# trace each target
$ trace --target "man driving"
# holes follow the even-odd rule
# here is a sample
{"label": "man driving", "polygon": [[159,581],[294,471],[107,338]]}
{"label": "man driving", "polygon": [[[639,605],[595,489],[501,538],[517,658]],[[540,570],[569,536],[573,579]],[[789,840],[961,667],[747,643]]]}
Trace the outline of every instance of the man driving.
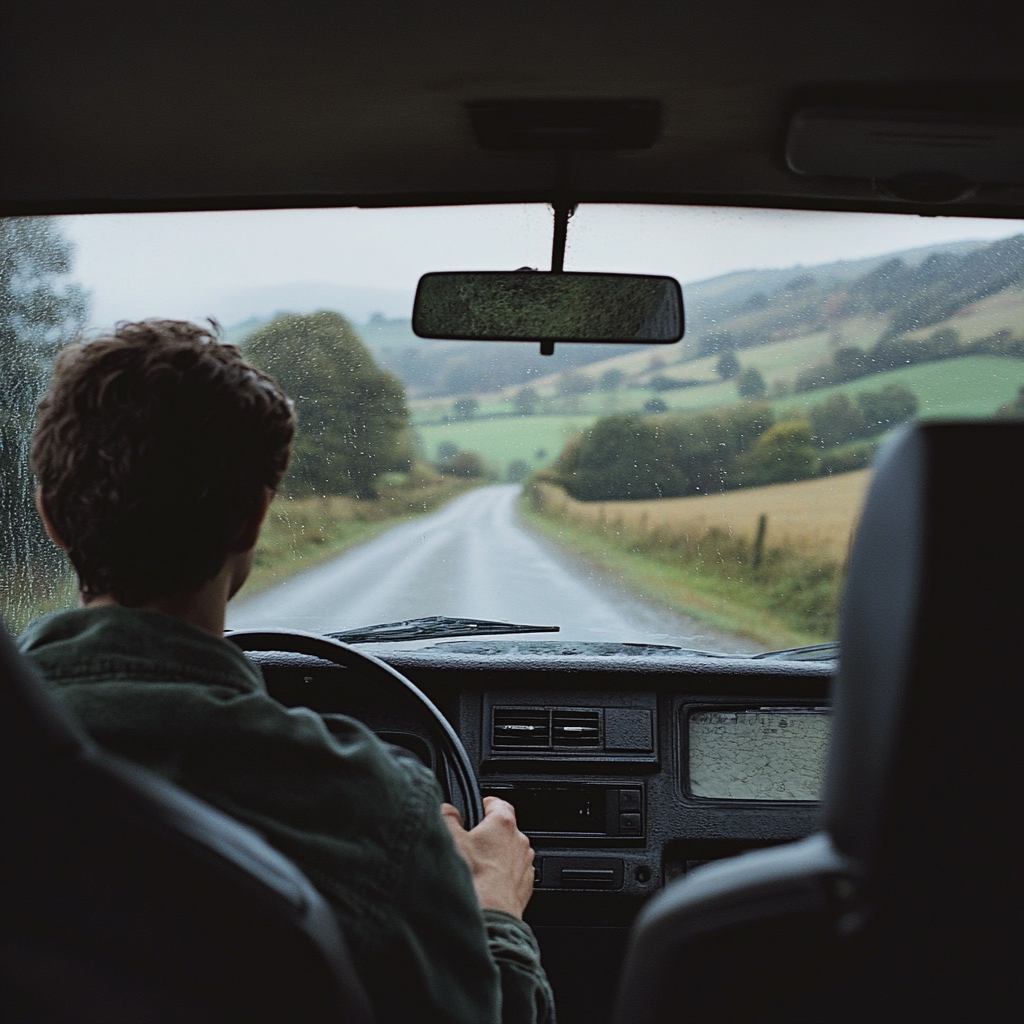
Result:
{"label": "man driving", "polygon": [[332,731],[309,709],[287,709],[268,695],[259,669],[223,636],[227,603],[249,575],[262,522],[287,466],[296,424],[290,402],[271,378],[247,364],[238,350],[205,328],[179,320],[120,324],[113,334],[63,350],[39,409],[30,458],[39,483],[37,506],[52,540],[67,552],[79,578],[80,608],[38,618],[19,638],[19,645],[100,745],[151,769],[257,830],[300,867],[331,904],[379,1021],[553,1022],[554,1002],[531,930],[521,919],[533,887],[533,852],[508,803],[488,797],[483,822],[467,832],[430,771],[411,759],[396,757],[368,728],[349,718],[332,723]]}

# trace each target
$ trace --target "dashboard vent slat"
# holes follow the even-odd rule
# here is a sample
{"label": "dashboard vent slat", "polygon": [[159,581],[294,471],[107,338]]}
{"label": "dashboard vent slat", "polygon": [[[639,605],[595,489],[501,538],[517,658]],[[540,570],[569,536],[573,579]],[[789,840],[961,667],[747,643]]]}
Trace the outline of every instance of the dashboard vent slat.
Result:
{"label": "dashboard vent slat", "polygon": [[528,748],[549,747],[551,742],[550,712],[543,708],[505,708],[494,708],[492,742],[493,747],[514,748]]}
{"label": "dashboard vent slat", "polygon": [[600,745],[600,712],[596,709],[581,709],[577,710],[552,710],[552,738],[554,746],[589,747],[596,747]]}

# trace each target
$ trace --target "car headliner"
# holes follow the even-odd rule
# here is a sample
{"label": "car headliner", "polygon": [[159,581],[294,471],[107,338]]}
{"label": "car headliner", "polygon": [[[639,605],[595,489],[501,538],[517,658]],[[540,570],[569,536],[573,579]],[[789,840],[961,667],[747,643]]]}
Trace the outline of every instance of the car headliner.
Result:
{"label": "car headliner", "polygon": [[[4,15],[0,58],[3,104],[0,114],[0,214],[316,205],[382,205],[551,199],[717,203],[1008,216],[1024,213],[1024,186],[990,185],[953,204],[922,206],[886,198],[868,180],[802,177],[787,169],[783,150],[789,114],[798,107],[820,103],[1019,113],[1024,107],[1024,3],[988,0],[951,7],[900,0],[666,3],[655,0],[528,0],[347,3],[307,0],[258,4],[184,0],[131,3],[41,3],[9,5]],[[661,101],[663,132],[651,149],[622,153],[503,153],[479,147],[465,103],[504,98],[637,98]]]}

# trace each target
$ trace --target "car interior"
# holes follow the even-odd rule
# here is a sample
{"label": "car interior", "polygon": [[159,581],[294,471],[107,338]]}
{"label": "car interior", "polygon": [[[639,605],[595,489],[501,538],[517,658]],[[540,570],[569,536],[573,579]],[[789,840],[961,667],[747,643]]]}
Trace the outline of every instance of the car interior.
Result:
{"label": "car interior", "polygon": [[[380,650],[267,622],[227,634],[261,666],[270,693],[284,704],[358,718],[429,765],[469,826],[489,794],[510,800],[536,851],[534,895],[524,917],[536,933],[562,1024],[635,1021],[1020,1020],[1018,867],[1020,622],[1024,622],[1024,424],[947,422],[906,427],[880,454],[847,566],[836,648],[752,658],[630,644],[546,646],[516,639]],[[939,10],[910,2],[678,3],[345,3],[154,3],[34,4],[7,11],[0,26],[0,217],[203,211],[550,204],[554,211],[553,270],[560,269],[570,212],[582,203],[707,207],[1024,219],[1024,8],[991,0]],[[4,635],[2,645],[5,852],[4,997],[18,1021],[370,1020],[372,1015],[326,904],[296,868],[247,829],[145,771],[98,750],[52,701]],[[766,737],[766,764],[786,758],[786,730],[828,753],[804,792],[759,790],[737,797],[697,773],[723,728],[741,724]],[[173,875],[171,898],[155,881]]]}

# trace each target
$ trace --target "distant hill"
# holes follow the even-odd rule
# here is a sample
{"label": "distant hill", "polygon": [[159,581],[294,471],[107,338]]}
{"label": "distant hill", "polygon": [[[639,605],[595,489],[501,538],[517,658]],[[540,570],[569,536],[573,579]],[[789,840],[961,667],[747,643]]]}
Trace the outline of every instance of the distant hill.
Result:
{"label": "distant hill", "polygon": [[[671,376],[688,376],[680,364],[728,350],[740,350],[827,331],[835,344],[870,344],[882,337],[908,333],[945,322],[973,304],[1003,291],[1024,288],[1024,235],[992,243],[966,241],[911,249],[870,258],[780,269],[739,271],[684,286],[687,334],[678,346],[560,345],[552,357],[540,357],[537,345],[428,341],[414,337],[408,316],[389,313],[388,304],[407,301],[395,293],[385,303],[384,289],[336,289],[329,295],[330,286],[288,286],[260,299],[262,309],[311,311],[315,308],[336,308],[352,318],[378,363],[394,371],[404,382],[411,399],[426,399],[468,394],[491,394],[527,383],[549,381],[575,369],[591,377],[620,366],[641,387],[652,374],[667,372]],[[273,317],[264,314],[234,325],[227,333],[230,340],[240,340]],[[316,297],[338,301],[308,305]],[[282,303],[289,296],[296,302],[291,307]]]}

